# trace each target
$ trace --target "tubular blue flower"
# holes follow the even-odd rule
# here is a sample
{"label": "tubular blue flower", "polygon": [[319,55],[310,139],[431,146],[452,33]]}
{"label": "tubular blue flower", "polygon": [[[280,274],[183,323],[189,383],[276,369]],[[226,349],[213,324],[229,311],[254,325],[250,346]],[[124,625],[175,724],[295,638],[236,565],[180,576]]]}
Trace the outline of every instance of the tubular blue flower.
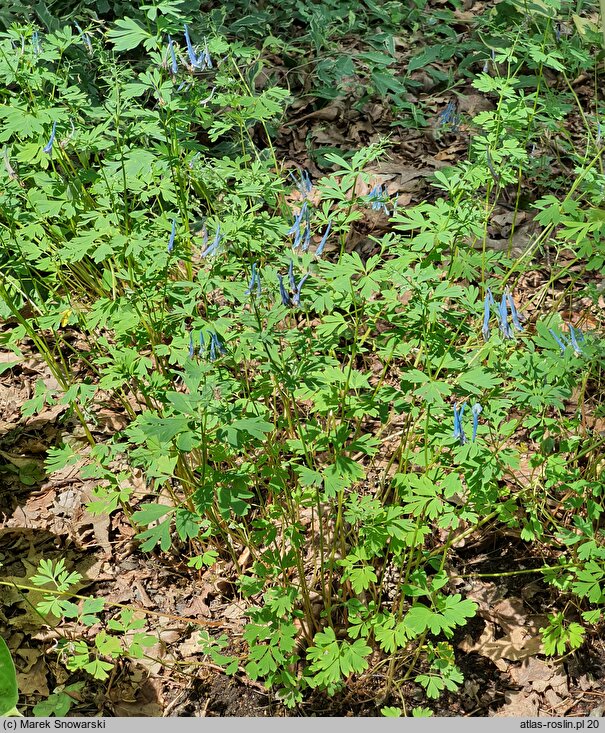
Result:
{"label": "tubular blue flower", "polygon": [[168,253],[171,253],[173,249],[174,245],[175,238],[176,232],[176,220],[177,219],[173,218],[171,232],[167,248]]}
{"label": "tubular blue flower", "polygon": [[204,330],[200,329],[199,336],[199,348],[198,355],[202,357],[203,353],[205,345],[205,341],[203,331]]}
{"label": "tubular blue flower", "polygon": [[299,306],[300,302],[302,288],[306,280],[309,276],[309,272],[302,277],[297,286],[294,294],[292,298],[292,306]]}
{"label": "tubular blue flower", "polygon": [[482,407],[479,403],[475,403],[472,407],[471,410],[473,418],[472,438],[472,442],[475,442],[477,434],[478,426],[478,421],[479,415],[482,411]]}
{"label": "tubular blue flower", "polygon": [[33,51],[35,56],[38,56],[41,52],[41,44],[39,39],[39,35],[38,31],[34,31],[32,35],[32,42],[31,40]]}
{"label": "tubular blue flower", "polygon": [[332,223],[329,219],[326,229],[318,246],[315,253],[317,257],[320,257],[323,253],[327,240],[329,234],[331,230]]}
{"label": "tubular blue flower", "polygon": [[216,254],[222,238],[220,232],[220,224],[219,224],[216,231],[214,240],[201,254],[203,258]]}
{"label": "tubular blue flower", "polygon": [[173,75],[176,75],[178,71],[178,65],[174,48],[174,44],[170,35],[168,35],[168,48],[171,60],[171,71]]}
{"label": "tubular blue flower", "polygon": [[553,337],[560,348],[561,352],[561,354],[564,354],[566,349],[567,343],[565,343],[566,340],[563,336],[561,337],[558,336],[553,329],[549,329],[549,332]]}
{"label": "tubular blue flower", "polygon": [[513,299],[511,294],[507,293],[506,295],[513,325],[518,331],[522,331],[523,327],[520,322],[520,318]]}
{"label": "tubular blue flower", "polygon": [[75,20],[74,25],[79,34],[81,40],[86,47],[90,56],[94,54],[90,37],[87,32],[86,34]]}
{"label": "tubular blue flower", "polygon": [[193,68],[197,68],[198,64],[198,59],[195,53],[189,34],[188,28],[186,24],[184,26],[184,33],[190,64]]}
{"label": "tubular blue flower", "polygon": [[568,323],[569,332],[570,334],[571,344],[574,350],[574,352],[577,356],[582,355],[583,352],[578,343],[575,330],[571,323]]}
{"label": "tubular blue flower", "polygon": [[309,248],[311,239],[311,231],[309,223],[306,223],[305,233],[302,245],[302,250],[303,252],[307,252]]}
{"label": "tubular blue flower", "polygon": [[513,333],[508,321],[507,299],[505,294],[503,294],[501,300],[498,311],[499,311],[500,330],[504,339],[509,339],[513,337]]}
{"label": "tubular blue flower", "polygon": [[261,293],[261,288],[260,277],[258,272],[256,263],[252,264],[251,276],[249,284],[247,290],[245,291],[245,295],[251,295],[254,287],[256,286],[256,292],[259,297]]}
{"label": "tubular blue flower", "polygon": [[189,358],[193,358],[194,354],[193,334],[191,331],[189,334]]}
{"label": "tubular blue flower", "polygon": [[305,168],[301,173],[301,183],[303,195],[307,195],[311,193],[313,188],[313,185],[308,172]]}
{"label": "tubular blue flower", "polygon": [[374,211],[380,209],[380,203],[379,199],[383,196],[383,192],[381,184],[376,184],[371,190],[367,197],[372,201],[371,207]]}
{"label": "tubular blue flower", "polygon": [[290,258],[288,270],[288,276],[290,289],[293,293],[296,289],[296,284],[294,276],[293,267],[293,260],[291,259]]}
{"label": "tubular blue flower", "polygon": [[368,195],[368,199],[372,202],[370,207],[374,210],[381,210],[387,215],[389,215],[389,211],[387,206],[383,199],[387,195],[383,188],[381,184],[376,184],[371,190]]}
{"label": "tubular blue flower", "polygon": [[283,277],[281,274],[277,274],[279,285],[279,290],[282,303],[286,307],[290,306],[290,299],[289,295],[285,289],[283,282]]}
{"label": "tubular blue flower", "polygon": [[483,319],[482,334],[485,341],[489,341],[490,335],[489,323],[490,315],[491,305],[494,305],[494,300],[490,289],[487,288],[485,297],[484,302],[484,314]]}
{"label": "tubular blue flower", "polygon": [[462,425],[462,420],[465,407],[466,403],[461,404],[463,405],[454,404],[453,408],[454,414],[454,428],[453,437],[459,439],[460,445],[464,445],[466,442],[466,437]]}
{"label": "tubular blue flower", "polygon": [[287,235],[295,234],[295,239],[293,244],[293,248],[296,249],[300,245],[301,237],[301,224],[303,220],[306,216],[307,210],[307,203],[308,202],[304,201],[299,213],[295,218],[295,220],[289,231],[288,229]]}
{"label": "tubular blue flower", "polygon": [[456,106],[454,102],[450,101],[438,116],[438,124],[441,126],[445,125],[450,122],[454,121],[455,117]]}
{"label": "tubular blue flower", "polygon": [[300,172],[300,180],[297,179],[293,171],[289,172],[290,177],[294,183],[297,189],[300,193],[303,199],[306,199],[311,192],[313,187],[310,177],[308,173],[304,168]]}
{"label": "tubular blue flower", "polygon": [[226,350],[215,332],[210,333],[210,352],[209,357],[210,361],[215,361],[217,357],[217,353],[222,356],[226,354]]}
{"label": "tubular blue flower", "polygon": [[209,69],[213,68],[213,64],[209,53],[206,39],[204,39],[204,50],[202,54],[203,61],[206,67]]}
{"label": "tubular blue flower", "polygon": [[46,146],[43,147],[43,152],[49,155],[52,153],[53,145],[55,138],[56,131],[56,127],[57,123],[56,124],[56,120],[53,124],[51,133],[50,138]]}

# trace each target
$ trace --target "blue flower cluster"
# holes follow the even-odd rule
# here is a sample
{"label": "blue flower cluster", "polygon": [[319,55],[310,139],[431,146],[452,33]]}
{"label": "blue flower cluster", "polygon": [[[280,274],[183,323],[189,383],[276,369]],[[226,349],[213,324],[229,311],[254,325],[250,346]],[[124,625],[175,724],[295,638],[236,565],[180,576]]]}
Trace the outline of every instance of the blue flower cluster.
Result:
{"label": "blue flower cluster", "polygon": [[[213,256],[217,254],[222,237],[220,231],[220,223],[217,227],[214,239],[212,243],[205,248],[201,255],[204,258],[211,256]],[[207,230],[206,232],[204,242],[206,245],[207,241]]]}
{"label": "blue flower cluster", "polygon": [[289,292],[285,287],[283,275],[278,273],[277,276],[279,287],[280,297],[283,305],[287,307],[300,305],[300,301],[302,288],[310,273],[307,273],[296,283],[293,270],[293,261],[290,260],[288,271]]}
{"label": "blue flower cluster", "polygon": [[207,42],[204,40],[204,49],[200,54],[196,54],[195,50],[191,42],[187,25],[184,25],[184,32],[186,45],[191,68],[202,70],[207,68],[209,69],[213,68],[213,64],[207,48]]}
{"label": "blue flower cluster", "polygon": [[376,184],[371,190],[368,196],[368,200],[372,202],[371,205],[372,210],[380,211],[381,209],[387,216],[391,214],[385,202],[386,194],[382,185]]}
{"label": "blue flower cluster", "polygon": [[74,26],[78,32],[81,41],[85,45],[90,56],[94,56],[94,53],[91,41],[90,36],[87,32],[83,31],[79,24],[74,20]]}
{"label": "blue flower cluster", "polygon": [[549,329],[549,332],[553,337],[560,348],[562,356],[565,352],[567,347],[570,346],[573,348],[575,355],[579,356],[584,354],[578,342],[585,342],[584,335],[580,329],[574,329],[571,323],[568,323],[569,335],[569,339],[562,335],[557,335],[553,329]]}
{"label": "blue flower cluster", "polygon": [[313,185],[308,172],[304,168],[300,174],[300,179],[299,181],[291,170],[290,172],[290,176],[294,183],[297,189],[300,193],[303,199],[307,199],[313,189]]}
{"label": "blue flower cluster", "polygon": [[[209,360],[213,362],[217,359],[217,355],[224,356],[227,352],[223,344],[215,332],[209,332]],[[199,345],[198,356],[203,356],[205,349],[205,338],[202,330],[199,331]],[[189,332],[189,357],[193,358],[195,354],[193,332]]]}
{"label": "blue flower cluster", "polygon": [[[456,404],[453,405],[454,417],[454,426],[453,437],[458,439],[461,445],[465,444],[467,440],[463,427],[462,422],[466,402],[460,405]],[[482,411],[482,407],[479,403],[475,403],[472,407],[471,410],[473,422],[472,431],[472,442],[475,442],[477,436],[479,415]]]}
{"label": "blue flower cluster", "polygon": [[[507,291],[502,296],[500,302],[497,307],[497,314],[500,331],[504,339],[513,339],[514,329],[522,332],[523,328],[520,321],[520,317],[511,294]],[[486,342],[490,337],[490,332],[489,323],[491,315],[491,309],[496,306],[491,290],[487,287],[484,303],[484,310],[482,332],[483,337]],[[510,324],[509,321],[509,310],[510,312]]]}
{"label": "blue flower cluster", "polygon": [[[208,69],[213,69],[213,62],[210,56],[206,40],[204,40],[204,48],[198,53],[192,43],[189,32],[188,26],[184,24],[184,36],[189,63],[189,68],[191,71]],[[170,68],[172,75],[178,74],[178,62],[174,44],[172,37],[168,34],[168,54],[170,61]]]}
{"label": "blue flower cluster", "polygon": [[456,112],[456,106],[454,102],[450,101],[437,117],[437,126],[442,127],[449,125],[454,132],[458,129],[460,121],[460,116]]}
{"label": "blue flower cluster", "polygon": [[[304,200],[301,208],[291,228],[288,230],[287,235],[294,235],[293,249],[297,249],[302,241],[302,251],[307,252],[310,242],[311,233],[310,222],[310,213],[307,201]],[[303,237],[303,231],[300,226],[304,224],[304,240]]]}

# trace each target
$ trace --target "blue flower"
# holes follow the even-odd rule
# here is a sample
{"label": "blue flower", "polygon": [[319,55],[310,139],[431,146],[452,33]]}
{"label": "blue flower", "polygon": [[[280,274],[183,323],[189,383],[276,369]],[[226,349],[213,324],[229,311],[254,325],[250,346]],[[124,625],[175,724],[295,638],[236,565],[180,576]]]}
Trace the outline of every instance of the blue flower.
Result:
{"label": "blue flower", "polygon": [[82,29],[76,21],[74,21],[74,25],[77,31],[79,32],[80,38],[84,44],[87,48],[89,55],[93,56],[93,48],[91,43],[90,36],[82,30]]}
{"label": "blue flower", "polygon": [[171,71],[173,75],[176,75],[178,71],[178,65],[174,48],[174,44],[170,35],[168,35],[168,48],[171,59]]}
{"label": "blue flower", "polygon": [[368,199],[372,202],[371,207],[374,210],[383,210],[385,214],[389,215],[389,211],[385,203],[382,199],[386,194],[381,184],[376,184],[371,190],[368,195]]}
{"label": "blue flower", "polygon": [[300,173],[300,180],[297,180],[293,172],[291,170],[289,174],[293,181],[297,189],[305,200],[311,192],[313,187],[310,177],[307,171],[304,168]]}
{"label": "blue flower", "polygon": [[34,31],[32,35],[32,40],[31,40],[33,51],[35,56],[38,56],[41,52],[41,44],[39,39],[39,35],[38,31]]}
{"label": "blue flower", "polygon": [[513,333],[511,328],[508,322],[508,318],[507,301],[506,294],[503,294],[501,300],[498,311],[501,332],[504,339],[509,339],[513,337]]}
{"label": "blue flower", "polygon": [[[574,352],[578,356],[583,353],[578,343],[575,330],[571,323],[568,324],[571,342]],[[582,339],[583,337],[581,331],[577,330]]]}
{"label": "blue flower", "polygon": [[454,428],[453,437],[459,439],[460,445],[464,445],[466,442],[466,437],[462,425],[462,420],[465,407],[467,403],[463,403],[463,404],[459,406],[456,404],[453,405],[454,417]]}
{"label": "blue flower", "polygon": [[200,329],[199,336],[199,347],[198,356],[202,356],[204,349],[205,345],[205,341],[204,337],[203,330]]}
{"label": "blue flower", "polygon": [[202,58],[203,62],[208,69],[213,68],[213,64],[208,50],[207,43],[206,39],[204,39],[204,50],[202,54]]}
{"label": "blue flower", "polygon": [[253,289],[256,285],[257,295],[260,296],[261,292],[261,288],[260,277],[258,272],[256,263],[252,264],[251,276],[249,284],[247,290],[245,291],[245,295],[251,295]]}
{"label": "blue flower", "polygon": [[198,63],[198,59],[195,53],[189,34],[188,28],[186,24],[184,26],[184,33],[190,64],[193,68],[197,68]]}
{"label": "blue flower", "polygon": [[332,223],[329,219],[326,229],[318,246],[315,253],[317,257],[320,257],[323,253],[324,248],[327,241],[328,236],[330,232]]}
{"label": "blue flower", "polygon": [[281,274],[277,274],[279,285],[279,290],[281,299],[284,306],[290,306],[290,299],[289,295],[285,289],[283,282],[283,277]]}
{"label": "blue flower", "polygon": [[176,219],[173,218],[171,232],[167,248],[168,253],[171,253],[173,249],[175,239],[176,231]]}
{"label": "blue flower", "polygon": [[43,149],[43,152],[49,155],[52,153],[53,145],[55,138],[56,131],[56,127],[57,123],[56,124],[56,120],[53,124],[50,138],[47,144]]}
{"label": "blue flower", "polygon": [[193,334],[191,331],[189,334],[189,358],[193,358],[194,354]]}
{"label": "blue flower", "polygon": [[451,122],[454,129],[457,125],[458,121],[458,116],[455,114],[456,110],[456,104],[451,100],[438,116],[438,125],[443,126]]}
{"label": "blue flower", "polygon": [[553,329],[549,329],[549,332],[553,337],[559,346],[561,351],[561,354],[564,354],[566,349],[567,344],[566,341],[565,337],[561,336],[561,338],[559,338]]}
{"label": "blue flower", "polygon": [[217,357],[217,353],[222,356],[226,354],[226,350],[215,332],[210,333],[210,353],[209,357],[210,361],[215,361]]}
{"label": "blue flower", "polygon": [[309,272],[302,277],[297,286],[294,294],[292,298],[292,304],[297,307],[300,303],[301,291],[305,281],[309,276]]}
{"label": "blue flower", "polygon": [[523,326],[521,325],[518,312],[511,294],[507,293],[506,295],[511,315],[512,322],[515,328],[519,331],[523,331]]}
{"label": "blue flower", "polygon": [[473,418],[472,442],[475,442],[477,434],[478,426],[478,419],[479,415],[482,411],[482,407],[479,403],[475,403],[472,407],[471,410]]}
{"label": "blue flower", "polygon": [[310,245],[311,237],[311,231],[310,226],[309,217],[307,214],[306,219],[307,219],[306,224],[304,239],[302,245],[302,251],[307,252]]}
{"label": "blue flower", "polygon": [[288,229],[287,235],[295,234],[295,239],[293,245],[294,250],[299,246],[302,237],[301,232],[301,224],[304,217],[307,222],[306,215],[307,217],[307,203],[308,202],[304,201],[299,213],[295,218],[295,220],[289,231]]}
{"label": "blue flower", "polygon": [[201,254],[203,258],[216,254],[218,250],[219,245],[222,238],[220,232],[220,224],[219,224],[216,231],[214,240]]}
{"label": "blue flower", "polygon": [[487,289],[484,301],[484,311],[482,331],[483,337],[485,341],[488,341],[490,337],[489,320],[490,320],[491,306],[495,304],[491,291],[488,287]]}
{"label": "blue flower", "polygon": [[290,289],[292,292],[296,290],[296,284],[294,276],[293,267],[293,260],[291,259],[290,258],[288,270],[288,274]]}

